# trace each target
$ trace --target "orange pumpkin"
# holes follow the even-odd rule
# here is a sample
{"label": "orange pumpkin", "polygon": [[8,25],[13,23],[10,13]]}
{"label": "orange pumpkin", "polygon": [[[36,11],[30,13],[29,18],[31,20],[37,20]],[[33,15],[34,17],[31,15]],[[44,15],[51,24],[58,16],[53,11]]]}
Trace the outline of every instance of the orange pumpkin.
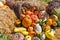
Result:
{"label": "orange pumpkin", "polygon": [[32,19],[28,16],[27,16],[23,19],[22,24],[25,28],[26,27],[30,27],[30,26],[32,23]]}

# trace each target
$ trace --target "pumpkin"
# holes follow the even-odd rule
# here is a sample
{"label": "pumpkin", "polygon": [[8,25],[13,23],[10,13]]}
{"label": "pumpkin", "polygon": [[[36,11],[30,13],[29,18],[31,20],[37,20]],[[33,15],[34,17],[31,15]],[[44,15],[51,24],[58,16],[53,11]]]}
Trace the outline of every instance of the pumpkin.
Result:
{"label": "pumpkin", "polygon": [[23,19],[22,24],[25,28],[26,27],[30,27],[30,26],[32,23],[32,21],[30,17],[27,16]]}
{"label": "pumpkin", "polygon": [[48,25],[52,25],[52,19],[48,19],[46,23]]}

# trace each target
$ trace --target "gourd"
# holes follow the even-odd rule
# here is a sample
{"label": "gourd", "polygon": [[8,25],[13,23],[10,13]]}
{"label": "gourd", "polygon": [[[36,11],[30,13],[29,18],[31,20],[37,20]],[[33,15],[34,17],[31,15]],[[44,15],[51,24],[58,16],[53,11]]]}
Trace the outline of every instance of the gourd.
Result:
{"label": "gourd", "polygon": [[25,39],[26,40],[31,40],[31,37],[30,36],[26,36]]}
{"label": "gourd", "polygon": [[54,33],[56,33],[52,30],[49,30],[45,32],[46,37],[50,39],[53,39],[54,37]]}
{"label": "gourd", "polygon": [[19,32],[23,34],[24,35],[28,35],[29,34],[26,29],[27,28],[19,27],[21,28],[16,28],[15,27],[14,32]]}
{"label": "gourd", "polygon": [[22,23],[22,24],[24,27],[28,27],[31,26],[32,22],[31,18],[26,16],[23,20]]}
{"label": "gourd", "polygon": [[44,40],[46,37],[44,33],[39,33],[41,34],[36,34],[36,36],[42,40],[43,39]]}
{"label": "gourd", "polygon": [[37,37],[33,37],[33,39],[31,40],[41,40]]}
{"label": "gourd", "polygon": [[21,32],[26,31],[26,28],[20,27],[16,28],[18,27],[14,28],[14,32]]}
{"label": "gourd", "polygon": [[35,29],[36,33],[40,34],[42,31],[42,29],[40,25],[38,24],[36,24]]}
{"label": "gourd", "polygon": [[46,23],[48,25],[52,25],[52,19],[48,19]]}
{"label": "gourd", "polygon": [[43,24],[42,29],[43,27],[43,31],[47,31],[51,29],[51,27],[49,25]]}
{"label": "gourd", "polygon": [[53,21],[58,21],[58,17],[56,15],[52,15],[51,18]]}

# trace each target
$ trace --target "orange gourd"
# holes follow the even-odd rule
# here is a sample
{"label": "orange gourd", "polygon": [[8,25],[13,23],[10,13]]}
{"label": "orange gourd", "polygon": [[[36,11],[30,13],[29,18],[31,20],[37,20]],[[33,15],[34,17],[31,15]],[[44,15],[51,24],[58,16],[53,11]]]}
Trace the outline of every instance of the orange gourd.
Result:
{"label": "orange gourd", "polygon": [[30,26],[32,23],[32,21],[30,17],[27,16],[23,19],[22,24],[25,28],[26,27],[30,27]]}
{"label": "orange gourd", "polygon": [[33,31],[33,27],[28,27],[28,31],[30,32]]}
{"label": "orange gourd", "polygon": [[52,25],[52,19],[48,19],[46,23],[48,25]]}
{"label": "orange gourd", "polygon": [[32,32],[29,32],[29,36],[34,37],[35,32],[34,31],[30,31]]}

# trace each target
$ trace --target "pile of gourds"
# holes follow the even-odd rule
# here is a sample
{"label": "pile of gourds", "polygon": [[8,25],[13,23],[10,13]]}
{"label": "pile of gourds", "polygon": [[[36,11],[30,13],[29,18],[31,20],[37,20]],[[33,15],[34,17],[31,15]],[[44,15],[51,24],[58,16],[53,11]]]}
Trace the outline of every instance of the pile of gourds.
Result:
{"label": "pile of gourds", "polygon": [[[60,21],[58,18],[55,14],[50,15],[49,13],[46,12],[46,8],[45,7],[47,7],[47,5],[42,6],[42,8],[39,9],[37,6],[31,6],[29,3],[23,3],[20,11],[22,12],[20,13],[20,19],[17,19],[15,22],[15,23],[14,23],[16,27],[13,29],[13,33],[17,33],[17,34],[14,34],[14,36],[17,35],[17,37],[16,38],[18,38],[18,39],[15,39],[15,40],[53,40],[55,34],[55,31],[54,30],[57,26],[60,26]],[[0,2],[0,8],[5,8],[6,6],[5,5],[4,6],[2,2]],[[46,6],[44,7],[44,6]],[[19,38],[21,38],[19,39]]]}
{"label": "pile of gourds", "polygon": [[[43,40],[41,39],[46,40],[46,39],[49,40],[53,40],[55,33],[54,29],[58,26],[59,26],[58,20],[59,22],[59,20],[57,16],[53,14],[54,15],[49,15],[49,13],[46,13],[46,10],[39,11],[36,6],[32,6],[32,8],[29,3],[24,3],[22,6],[21,10],[20,19],[20,21],[18,18],[18,21],[17,19],[15,23],[17,27],[14,29],[14,32],[18,33],[18,32],[23,34],[25,38],[25,40]],[[45,17],[45,15],[46,15],[46,16]]]}

